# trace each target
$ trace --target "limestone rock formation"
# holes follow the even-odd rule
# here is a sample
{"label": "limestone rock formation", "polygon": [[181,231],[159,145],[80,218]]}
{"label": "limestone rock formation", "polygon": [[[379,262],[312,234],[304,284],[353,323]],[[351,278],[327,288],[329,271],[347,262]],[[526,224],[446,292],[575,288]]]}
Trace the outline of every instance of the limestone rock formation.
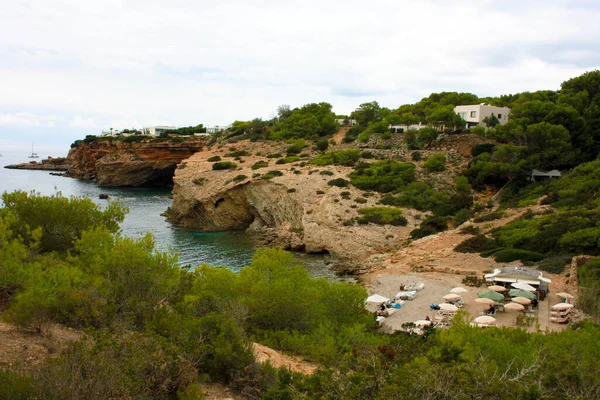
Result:
{"label": "limestone rock formation", "polygon": [[36,170],[59,171],[67,171],[72,165],[72,160],[62,157],[52,158],[54,157],[48,157],[48,159],[45,159],[40,162],[36,161],[32,161],[25,163],[4,166],[9,169],[19,169]]}
{"label": "limestone rock formation", "polygon": [[[329,253],[337,262],[337,268],[346,272],[356,272],[361,270],[363,261],[369,256],[399,247],[408,237],[410,231],[417,223],[414,210],[404,210],[409,223],[407,227],[349,224],[344,222],[358,216],[357,209],[375,205],[375,197],[369,197],[366,204],[359,205],[353,200],[363,193],[354,187],[342,188],[327,185],[328,181],[337,178],[346,178],[352,168],[333,166],[320,167],[300,162],[289,164],[276,164],[274,159],[268,159],[263,155],[270,153],[284,153],[284,148],[278,148],[277,144],[249,143],[236,143],[236,149],[242,148],[253,155],[243,158],[242,162],[224,156],[225,150],[203,151],[195,154],[180,164],[174,176],[174,202],[167,215],[170,220],[187,227],[208,231],[246,230],[255,234],[262,243],[294,250],[303,250],[310,253]],[[225,161],[237,162],[238,167],[234,170],[213,170],[209,158],[219,155]],[[251,166],[257,161],[269,161],[269,167],[253,170]],[[278,171],[283,175],[264,179],[268,171]],[[321,174],[326,169],[330,175]]]}

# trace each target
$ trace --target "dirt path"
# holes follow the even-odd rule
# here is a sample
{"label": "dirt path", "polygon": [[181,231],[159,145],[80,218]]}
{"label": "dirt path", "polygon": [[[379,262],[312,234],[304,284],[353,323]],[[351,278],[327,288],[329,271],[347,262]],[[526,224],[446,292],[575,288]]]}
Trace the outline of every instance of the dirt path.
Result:
{"label": "dirt path", "polygon": [[318,365],[303,360],[299,357],[286,355],[268,347],[257,343],[253,343],[254,352],[257,362],[262,363],[269,361],[271,365],[277,368],[286,368],[292,371],[307,375],[311,375],[318,369]]}
{"label": "dirt path", "polygon": [[350,127],[342,127],[333,135],[332,139],[335,141],[336,145],[343,143],[343,140]]}

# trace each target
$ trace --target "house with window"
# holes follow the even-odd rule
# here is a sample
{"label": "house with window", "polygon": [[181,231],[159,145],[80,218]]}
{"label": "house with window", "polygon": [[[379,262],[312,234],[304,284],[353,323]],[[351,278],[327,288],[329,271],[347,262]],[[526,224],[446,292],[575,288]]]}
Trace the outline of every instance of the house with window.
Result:
{"label": "house with window", "polygon": [[477,126],[487,127],[484,119],[494,116],[498,119],[500,125],[502,125],[508,122],[509,118],[510,109],[506,107],[501,107],[491,106],[484,103],[477,105],[468,105],[456,106],[454,110],[462,119],[466,121],[466,128],[471,128]]}
{"label": "house with window", "polygon": [[149,127],[145,127],[140,130],[142,135],[157,136],[158,136],[166,131],[178,129],[174,126],[153,126]]}

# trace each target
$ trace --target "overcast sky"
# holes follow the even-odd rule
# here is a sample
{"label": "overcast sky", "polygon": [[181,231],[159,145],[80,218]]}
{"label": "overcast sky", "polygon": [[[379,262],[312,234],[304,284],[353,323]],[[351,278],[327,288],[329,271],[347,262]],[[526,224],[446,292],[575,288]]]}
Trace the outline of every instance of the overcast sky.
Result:
{"label": "overcast sky", "polygon": [[419,1],[397,0],[292,1],[172,0],[15,0],[2,3],[0,14],[0,151],[27,149],[34,139],[41,155],[65,155],[72,140],[112,128],[119,129],[161,124],[185,126],[203,123],[210,126],[255,118],[269,118],[280,104],[299,106],[311,102],[329,101],[337,114],[348,114],[363,102],[375,100],[391,109],[440,91],[466,91],[482,96],[558,88],[562,81],[600,67],[600,3],[596,0],[525,0]]}

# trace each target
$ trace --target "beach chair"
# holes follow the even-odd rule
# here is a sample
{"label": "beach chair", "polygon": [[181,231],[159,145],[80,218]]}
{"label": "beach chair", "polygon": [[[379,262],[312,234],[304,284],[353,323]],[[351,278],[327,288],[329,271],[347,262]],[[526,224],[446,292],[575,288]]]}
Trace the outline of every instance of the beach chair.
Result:
{"label": "beach chair", "polygon": [[568,323],[569,321],[569,316],[567,315],[563,317],[551,317],[550,320],[551,322],[560,324],[563,323]]}

